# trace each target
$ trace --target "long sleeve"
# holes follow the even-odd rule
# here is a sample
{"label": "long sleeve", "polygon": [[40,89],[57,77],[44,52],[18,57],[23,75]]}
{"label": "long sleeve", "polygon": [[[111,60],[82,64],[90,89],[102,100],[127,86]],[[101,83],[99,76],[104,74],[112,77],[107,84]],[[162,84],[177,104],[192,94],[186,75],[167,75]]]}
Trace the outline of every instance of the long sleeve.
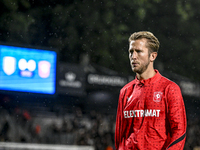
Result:
{"label": "long sleeve", "polygon": [[167,117],[170,127],[170,133],[168,141],[168,144],[166,148],[168,150],[182,150],[184,147],[185,142],[186,138],[186,116],[185,107],[181,92],[181,91],[178,85],[174,84],[171,84],[168,90],[167,98],[168,100],[168,112]]}
{"label": "long sleeve", "polygon": [[123,100],[126,99],[127,99],[126,94],[127,90],[123,89],[120,92],[118,104],[116,119],[115,137],[115,144],[116,150],[124,150],[124,145],[125,143],[123,135],[124,135],[124,130],[126,127],[124,126],[123,117],[123,109],[125,105],[126,101]]}
{"label": "long sleeve", "polygon": [[122,104],[120,96],[121,98],[121,91],[120,94],[119,98],[117,111],[116,120],[115,135],[115,144],[116,150],[120,149],[119,148],[119,147],[121,136],[120,129],[121,131],[120,127],[121,125],[121,121],[122,113],[121,115],[122,109]]}

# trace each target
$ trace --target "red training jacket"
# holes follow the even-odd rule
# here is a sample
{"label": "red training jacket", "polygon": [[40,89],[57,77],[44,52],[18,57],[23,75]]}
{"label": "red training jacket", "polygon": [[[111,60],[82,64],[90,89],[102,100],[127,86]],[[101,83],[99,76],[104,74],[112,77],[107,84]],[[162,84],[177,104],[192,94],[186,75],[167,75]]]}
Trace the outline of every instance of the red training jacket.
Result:
{"label": "red training jacket", "polygon": [[124,86],[120,92],[117,113],[116,121],[115,138],[115,145],[117,150],[147,150],[182,150],[184,147],[186,136],[186,115],[184,102],[182,96],[181,91],[178,85],[170,80],[164,77],[156,70],[156,75],[150,79],[144,80],[138,80],[137,78]]}

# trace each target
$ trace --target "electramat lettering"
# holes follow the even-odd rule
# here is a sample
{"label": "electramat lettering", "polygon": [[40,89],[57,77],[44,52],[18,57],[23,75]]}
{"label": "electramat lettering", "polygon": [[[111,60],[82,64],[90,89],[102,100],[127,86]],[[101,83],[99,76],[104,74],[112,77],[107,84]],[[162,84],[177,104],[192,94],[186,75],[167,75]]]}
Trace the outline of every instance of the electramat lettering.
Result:
{"label": "electramat lettering", "polygon": [[151,109],[148,109],[144,110],[131,110],[122,112],[124,113],[124,118],[128,118],[139,117],[159,117],[160,111],[161,110]]}

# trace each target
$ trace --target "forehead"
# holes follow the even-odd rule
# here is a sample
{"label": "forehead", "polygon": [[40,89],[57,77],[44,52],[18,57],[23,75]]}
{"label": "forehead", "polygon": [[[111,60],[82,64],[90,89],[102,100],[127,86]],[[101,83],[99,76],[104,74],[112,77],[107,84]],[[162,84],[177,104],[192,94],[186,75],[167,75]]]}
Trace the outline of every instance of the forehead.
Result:
{"label": "forehead", "polygon": [[141,39],[139,39],[130,41],[129,46],[129,48],[148,48],[146,46],[147,40],[143,38]]}

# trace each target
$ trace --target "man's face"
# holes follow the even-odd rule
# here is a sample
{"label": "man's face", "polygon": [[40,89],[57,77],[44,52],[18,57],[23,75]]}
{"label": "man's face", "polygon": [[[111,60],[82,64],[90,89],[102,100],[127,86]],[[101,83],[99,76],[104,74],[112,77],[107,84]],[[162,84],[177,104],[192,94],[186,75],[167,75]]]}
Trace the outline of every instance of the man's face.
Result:
{"label": "man's face", "polygon": [[131,66],[133,71],[139,74],[142,74],[147,69],[150,62],[149,52],[147,46],[146,48],[146,44],[147,40],[143,38],[143,39],[134,40],[129,43],[129,57]]}

